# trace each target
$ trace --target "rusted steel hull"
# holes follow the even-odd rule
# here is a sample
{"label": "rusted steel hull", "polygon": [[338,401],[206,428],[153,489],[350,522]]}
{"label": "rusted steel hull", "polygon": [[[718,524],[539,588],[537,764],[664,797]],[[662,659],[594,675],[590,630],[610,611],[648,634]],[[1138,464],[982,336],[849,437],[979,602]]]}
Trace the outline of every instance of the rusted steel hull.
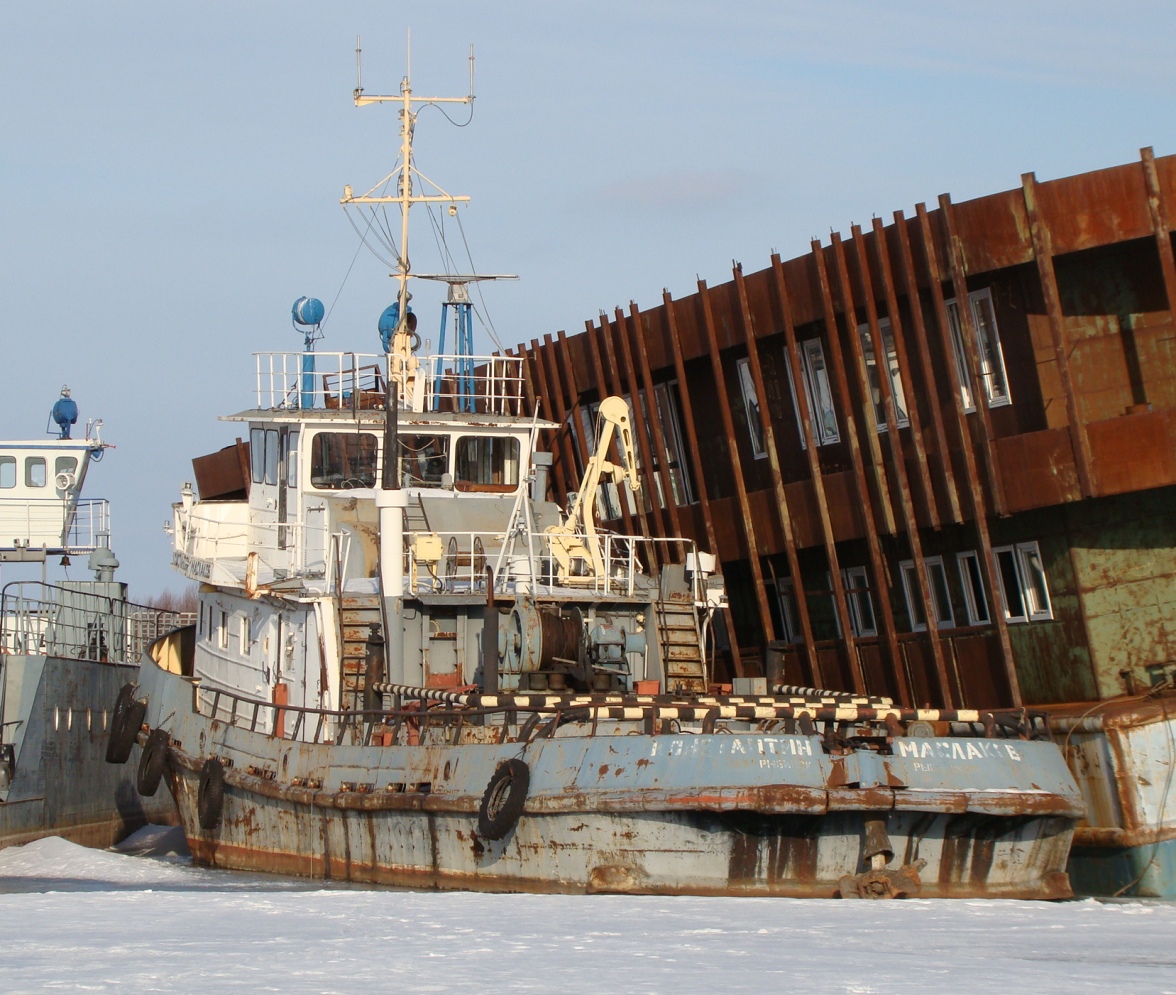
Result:
{"label": "rusted steel hull", "polygon": [[1076,893],[1101,896],[1120,895],[1176,899],[1176,693],[1168,692],[1152,697],[1136,697],[1093,704],[1087,703],[1050,707],[1055,738],[1063,750],[1086,803],[1086,816],[1076,829],[1070,869]]}
{"label": "rusted steel hull", "polygon": [[[569,723],[554,737],[499,743],[486,727],[468,726],[454,740],[385,746],[292,742],[200,713],[198,689],[185,679],[145,664],[140,691],[148,702],[147,725],[166,732],[170,745],[167,779],[194,856],[205,865],[414,887],[537,892],[602,892],[827,897],[841,893],[844,878],[870,869],[864,846],[867,821],[884,824],[894,869],[922,862],[921,897],[1063,898],[1072,894],[1064,870],[1080,800],[1055,746],[1025,741],[908,739],[889,756],[863,749],[830,756],[818,736],[763,734],[623,735],[601,728],[593,736]],[[479,821],[488,784],[507,761],[523,761],[529,770],[529,790],[521,816],[501,838],[488,838]],[[222,806],[212,828],[202,828],[201,777],[210,756],[224,763]]]}
{"label": "rusted steel hull", "polygon": [[7,721],[11,723],[13,769],[7,789],[0,789],[0,847],[23,844],[52,834],[87,846],[108,847],[146,823],[176,822],[174,804],[161,792],[156,798],[142,798],[135,789],[134,776],[139,760],[139,747],[134,747],[128,767],[114,767],[104,762],[110,707],[123,683],[136,677],[138,667],[50,656],[6,654],[0,679],[6,682]]}

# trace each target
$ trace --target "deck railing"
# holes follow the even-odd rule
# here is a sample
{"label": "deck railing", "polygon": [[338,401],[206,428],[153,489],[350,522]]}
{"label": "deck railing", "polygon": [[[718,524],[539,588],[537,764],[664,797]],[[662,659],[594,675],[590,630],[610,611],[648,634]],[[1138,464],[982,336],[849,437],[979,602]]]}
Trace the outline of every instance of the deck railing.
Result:
{"label": "deck railing", "polygon": [[63,540],[62,532],[69,509],[68,501],[62,498],[48,497],[0,502],[0,543],[7,546],[17,540],[19,545],[34,549],[45,548],[54,552],[60,551],[69,555],[81,555],[91,552],[99,546],[99,534],[110,534],[110,503],[105,498],[85,498],[78,501],[72,523]]}
{"label": "deck railing", "polygon": [[65,587],[30,581],[7,583],[0,594],[0,654],[52,655],[72,659],[117,663],[139,663],[148,645],[161,635],[193,622],[195,615],[146,606],[72,587]]}
{"label": "deck railing", "polygon": [[[260,409],[373,410],[384,407],[387,385],[387,356],[380,354],[317,352],[271,352],[255,354],[256,406]],[[414,397],[401,397],[402,407],[422,406],[425,411],[449,410],[481,414],[516,415],[522,414],[524,393],[521,357],[489,356],[434,355],[418,357],[423,392]]]}

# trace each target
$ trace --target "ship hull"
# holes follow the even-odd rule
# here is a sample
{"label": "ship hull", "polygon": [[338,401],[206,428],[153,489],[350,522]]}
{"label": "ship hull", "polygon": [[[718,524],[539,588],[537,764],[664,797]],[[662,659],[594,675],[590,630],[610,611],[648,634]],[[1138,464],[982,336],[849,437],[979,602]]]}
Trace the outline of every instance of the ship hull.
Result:
{"label": "ship hull", "polygon": [[[922,862],[920,897],[1064,898],[1072,894],[1064,870],[1078,808],[1060,753],[1050,743],[952,741],[946,759],[932,760],[934,741],[911,740],[906,757],[826,756],[818,736],[750,734],[632,735],[561,735],[522,742],[497,742],[498,730],[469,725],[453,740],[401,746],[295,742],[250,729],[249,705],[241,702],[239,723],[205,715],[211,697],[190,681],[145,663],[141,692],[148,702],[147,725],[165,730],[171,742],[167,777],[194,859],[203,865],[421,888],[495,891],[829,897],[843,893],[843,880],[870,869],[864,850],[867,821],[883,821],[895,869]],[[531,785],[520,818],[499,840],[480,832],[479,813],[488,785],[504,761],[525,762]],[[224,766],[221,810],[212,828],[201,828],[201,777],[210,756]],[[959,742],[960,757],[986,752],[985,759],[954,760],[949,755]]]}
{"label": "ship hull", "polygon": [[136,678],[139,667],[58,657],[15,654],[4,657],[5,721],[14,761],[7,790],[0,791],[0,847],[23,844],[53,834],[87,846],[108,847],[147,823],[176,822],[175,806],[164,791],[148,799],[139,795],[134,781],[139,759],[139,746],[134,747],[129,763],[123,768],[105,763],[111,708],[121,686]]}

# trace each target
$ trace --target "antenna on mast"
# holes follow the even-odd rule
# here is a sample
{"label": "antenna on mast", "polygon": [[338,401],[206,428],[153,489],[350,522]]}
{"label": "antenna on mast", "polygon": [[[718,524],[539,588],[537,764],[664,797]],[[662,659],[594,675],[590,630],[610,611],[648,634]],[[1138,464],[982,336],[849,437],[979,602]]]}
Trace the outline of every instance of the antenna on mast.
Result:
{"label": "antenna on mast", "polygon": [[357,35],[356,47],[355,51],[356,55],[357,83],[354,92],[354,97],[358,97],[363,92],[361,71],[361,37]]}

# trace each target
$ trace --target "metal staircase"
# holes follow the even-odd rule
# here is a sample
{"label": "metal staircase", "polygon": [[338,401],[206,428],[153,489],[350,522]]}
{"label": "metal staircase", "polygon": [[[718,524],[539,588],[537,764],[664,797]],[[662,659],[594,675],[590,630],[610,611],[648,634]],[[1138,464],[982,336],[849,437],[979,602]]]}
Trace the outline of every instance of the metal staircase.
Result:
{"label": "metal staircase", "polygon": [[372,631],[371,625],[382,625],[380,598],[375,594],[363,595],[345,594],[341,600],[341,622],[342,670],[340,684],[340,705],[341,709],[362,710],[363,699],[368,641]]}

